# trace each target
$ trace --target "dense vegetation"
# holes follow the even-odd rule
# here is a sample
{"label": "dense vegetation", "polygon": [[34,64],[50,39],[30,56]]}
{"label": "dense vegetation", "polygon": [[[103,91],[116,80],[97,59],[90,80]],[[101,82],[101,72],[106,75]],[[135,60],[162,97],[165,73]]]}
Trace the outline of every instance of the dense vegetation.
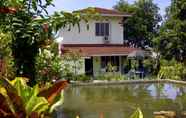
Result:
{"label": "dense vegetation", "polygon": [[[0,112],[0,117],[2,114],[2,117],[9,115],[13,117],[30,117],[34,115],[40,116],[45,115],[51,111],[53,102],[53,94],[59,93],[62,88],[54,86],[56,90],[51,93],[50,89],[41,90],[45,88],[42,83],[46,84],[46,83],[50,82],[49,87],[54,88],[50,85],[52,80],[58,80],[62,78],[66,78],[76,80],[82,80],[84,81],[92,79],[84,75],[77,76],[77,70],[81,64],[79,54],[67,54],[62,58],[58,55],[57,46],[53,41],[55,33],[61,28],[68,27],[70,30],[71,26],[78,25],[80,20],[84,20],[87,22],[89,15],[85,16],[77,12],[73,13],[61,12],[55,12],[53,15],[49,16],[47,12],[47,8],[52,5],[53,0],[0,0],[0,62],[0,97],[1,101],[5,101],[0,106],[0,110],[6,112]],[[170,5],[166,10],[166,16],[162,22],[162,17],[159,13],[159,7],[155,4],[153,0],[139,0],[130,5],[126,0],[121,0],[113,7],[122,12],[132,13],[132,16],[123,20],[125,41],[126,45],[133,47],[137,47],[145,49],[149,48],[153,51],[157,53],[157,57],[153,60],[146,63],[146,66],[150,66],[155,74],[160,79],[168,78],[166,79],[186,80],[186,20],[186,0],[172,0]],[[116,80],[129,79],[124,76],[119,75],[113,71],[111,66],[110,72],[106,73],[99,77],[99,79]],[[142,116],[142,112],[138,109],[133,116],[134,117]],[[11,82],[16,76],[27,77],[28,78],[28,86],[26,83],[27,78],[17,78]],[[73,62],[73,66],[62,62],[64,60]],[[39,108],[33,107],[38,105]],[[160,66],[152,66],[154,65],[162,65]],[[29,86],[34,86],[33,88]]]}
{"label": "dense vegetation", "polygon": [[56,32],[59,28],[66,27],[70,27],[79,23],[80,19],[84,19],[86,16],[81,17],[80,14],[76,13],[59,12],[59,13],[55,12],[54,15],[50,16],[47,14],[47,10],[48,6],[51,6],[53,0],[48,0],[44,1],[38,0],[33,1],[31,0],[1,0],[0,3],[1,12],[0,16],[0,20],[1,24],[0,25],[2,34],[3,33],[11,33],[11,43],[9,43],[11,50],[15,68],[16,70],[16,76],[21,76],[28,77],[30,80],[28,84],[32,86],[36,84],[36,69],[35,67],[36,57],[39,53],[39,49],[44,48],[47,44],[48,46],[53,39],[53,35],[52,32],[54,31]]}
{"label": "dense vegetation", "polygon": [[186,1],[184,0],[172,0],[171,6],[168,7],[167,10],[165,23],[164,21],[160,30],[159,36],[155,39],[156,46],[164,58],[168,60],[175,59],[180,62],[184,62],[186,59],[186,42],[185,44],[186,38]]}
{"label": "dense vegetation", "polygon": [[[47,75],[44,79],[48,79],[53,77],[53,75],[59,75],[57,78],[64,76],[72,77],[73,74],[76,75],[76,72],[69,72],[78,67],[66,68],[62,69],[66,71],[59,70],[60,66],[65,67],[71,67],[60,63],[60,57],[55,53],[52,58],[47,58],[54,61],[50,63],[51,64],[46,63],[46,51],[43,51],[53,42],[54,36],[52,32],[57,30],[62,27],[70,27],[75,24],[79,25],[78,23],[81,19],[88,20],[77,13],[72,13],[74,14],[63,12],[53,14],[55,15],[49,16],[47,13],[47,7],[52,5],[52,0],[40,1],[20,0],[2,0],[0,3],[0,8],[7,8],[0,14],[1,20],[0,18],[1,24],[0,23],[1,31],[1,39],[3,44],[1,48],[1,56],[9,68],[4,74],[0,74],[8,77],[13,76],[22,76],[30,78],[29,85],[36,85],[36,78],[42,78],[45,68],[50,69],[45,71],[52,73]],[[133,15],[127,19],[123,21],[125,29],[125,41],[128,46],[136,47],[140,47],[145,49],[149,47],[158,54],[159,54],[155,60],[150,63],[157,63],[153,65],[160,65],[161,59],[170,60],[175,59],[177,62],[182,63],[183,69],[185,66],[185,47],[186,47],[184,42],[185,38],[185,1],[181,1],[173,0],[171,5],[167,8],[165,20],[163,22],[161,16],[159,13],[159,7],[151,0],[141,0],[137,1],[132,4],[126,3],[128,2],[124,0],[120,0],[114,7],[116,9],[123,12],[127,12]],[[161,67],[152,67],[157,75]],[[79,55],[75,56],[71,55],[71,58],[76,57],[70,61],[78,60]],[[166,69],[162,68],[161,72]],[[2,38],[8,36],[6,39]],[[70,58],[63,58],[68,60]],[[162,66],[166,66],[164,63]],[[59,74],[63,73],[63,75]]]}
{"label": "dense vegetation", "polygon": [[57,83],[50,87],[42,89],[37,85],[33,87],[31,87],[26,84],[27,78],[22,78],[18,77],[11,81],[10,81],[6,79],[0,79],[0,101],[2,102],[0,106],[0,117],[3,118],[11,117],[12,118],[38,118],[43,117],[50,116],[53,111],[59,106],[63,103],[63,93],[61,93],[62,88],[63,90],[67,85],[67,81],[62,81]]}
{"label": "dense vegetation", "polygon": [[124,19],[125,39],[129,46],[140,47],[144,48],[148,46],[152,47],[153,43],[152,39],[157,35],[159,27],[159,24],[162,19],[161,15],[159,13],[159,8],[155,3],[154,5],[153,0],[139,0],[132,4],[127,3],[127,1],[121,0],[113,7],[116,9],[122,12],[128,12],[132,14],[132,17],[128,18],[129,19]]}
{"label": "dense vegetation", "polygon": [[[0,50],[0,63],[1,67],[0,74],[0,100],[3,104],[0,105],[0,117],[13,117],[18,118],[33,117],[35,118],[44,117],[45,115],[50,116],[53,111],[56,107],[62,103],[62,98],[58,97],[62,89],[67,85],[68,81],[60,81],[52,85],[48,84],[36,84],[36,75],[38,78],[38,71],[36,74],[36,69],[43,69],[42,63],[48,66],[52,66],[52,74],[49,78],[53,75],[58,76],[60,74],[55,71],[60,67],[55,65],[59,57],[53,57],[56,59],[49,65],[46,62],[40,63],[43,59],[41,55],[44,49],[53,42],[54,37],[53,36],[56,31],[60,28],[73,26],[77,24],[78,26],[80,20],[86,20],[88,16],[82,16],[78,13],[56,12],[50,17],[47,12],[47,7],[52,5],[52,0],[0,0],[0,39],[1,43]],[[16,76],[24,78],[18,78],[14,79]],[[14,81],[10,81],[11,78]],[[57,100],[57,103],[54,102]],[[41,50],[41,52],[38,51]]]}
{"label": "dense vegetation", "polygon": [[[173,0],[171,1],[171,5],[166,9],[166,16],[165,16],[163,21],[162,22],[162,18],[159,13],[159,9],[157,5],[155,4],[153,0],[139,0],[134,3],[135,4],[130,4],[126,1],[125,0],[121,0],[113,7],[116,9],[123,12],[127,12],[132,13],[132,17],[125,20],[124,21],[124,27],[126,27],[125,32],[126,37],[126,41],[130,46],[139,47],[146,49],[149,46],[152,50],[158,54],[154,60],[154,65],[161,65],[161,69],[160,66],[158,66],[154,68],[154,70],[156,74],[160,70],[159,76],[163,73],[164,73],[162,77],[164,78],[175,79],[185,79],[185,74],[186,50],[186,45],[185,41],[186,37],[186,1],[184,0]],[[176,62],[174,63],[166,63],[167,61],[171,61],[171,60]],[[166,61],[161,61],[162,59]],[[172,73],[171,75],[169,74]]]}

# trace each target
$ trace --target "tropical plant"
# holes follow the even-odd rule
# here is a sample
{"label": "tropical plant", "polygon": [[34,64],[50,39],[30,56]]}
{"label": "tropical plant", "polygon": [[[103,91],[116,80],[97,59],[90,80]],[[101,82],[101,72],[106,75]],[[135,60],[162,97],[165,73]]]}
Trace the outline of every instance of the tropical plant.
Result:
{"label": "tropical plant", "polygon": [[158,74],[158,79],[166,79],[181,80],[185,80],[186,76],[186,69],[184,64],[177,62],[174,60],[170,61],[162,60],[161,68]]}
{"label": "tropical plant", "polygon": [[[23,118],[29,117],[33,118],[37,118],[42,117],[50,112],[50,113],[54,111],[54,109],[60,104],[58,103],[62,103],[64,101],[59,101],[59,99],[55,99],[56,97],[60,92],[67,84],[66,81],[62,81],[53,85],[54,86],[50,88],[42,91],[41,92],[38,86],[39,85],[34,86],[33,88],[28,86],[26,83],[27,78],[20,78],[18,77],[11,81],[9,81],[5,79],[0,79],[0,97],[2,103],[4,103],[0,105],[0,116],[3,117]],[[61,95],[60,98],[62,100],[63,95]],[[54,101],[58,100],[57,101],[57,102]]]}
{"label": "tropical plant", "polygon": [[132,118],[143,118],[143,114],[140,108],[136,108],[138,109],[129,117]]}
{"label": "tropical plant", "polygon": [[12,81],[11,80],[11,85],[17,90],[18,94],[18,96],[20,96],[24,104],[23,104],[25,108],[26,112],[27,115],[30,116],[32,112],[37,112],[40,116],[40,114],[48,109],[49,105],[47,100],[43,97],[38,97],[37,95],[39,92],[39,88],[38,86],[34,86],[33,88],[26,85],[26,81],[20,78],[17,78]]}

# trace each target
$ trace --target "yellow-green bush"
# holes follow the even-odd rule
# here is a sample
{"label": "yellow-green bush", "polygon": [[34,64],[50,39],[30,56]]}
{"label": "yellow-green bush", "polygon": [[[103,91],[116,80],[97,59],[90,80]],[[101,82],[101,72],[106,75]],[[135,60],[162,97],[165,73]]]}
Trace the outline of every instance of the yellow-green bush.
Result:
{"label": "yellow-green bush", "polygon": [[158,74],[158,79],[166,79],[181,80],[185,80],[186,78],[186,68],[184,64],[182,63],[177,62],[173,60],[172,61],[168,61],[162,60],[161,68]]}
{"label": "yellow-green bush", "polygon": [[119,74],[121,73],[113,72],[106,72],[102,74],[100,74],[100,75],[96,77],[96,79],[101,80],[125,80],[128,78],[124,75]]}

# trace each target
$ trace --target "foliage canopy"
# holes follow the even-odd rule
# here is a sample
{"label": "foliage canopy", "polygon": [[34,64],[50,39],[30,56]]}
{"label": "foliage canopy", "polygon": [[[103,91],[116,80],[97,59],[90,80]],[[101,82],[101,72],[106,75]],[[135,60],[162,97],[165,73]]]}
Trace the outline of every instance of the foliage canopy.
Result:
{"label": "foliage canopy", "polygon": [[154,40],[156,47],[161,53],[164,58],[168,60],[175,59],[182,62],[186,59],[186,42],[185,44],[186,38],[186,1],[184,0],[172,0],[171,7],[170,5],[167,9],[166,20],[163,24],[160,31],[160,35]]}
{"label": "foliage canopy", "polygon": [[129,46],[136,47],[140,47],[144,48],[147,46],[151,46],[152,48],[152,39],[157,35],[159,27],[159,24],[161,20],[161,16],[159,13],[159,7],[152,1],[154,0],[139,0],[134,3],[135,4],[130,4],[126,1],[125,0],[121,0],[113,7],[116,9],[122,12],[128,12],[132,14],[132,16],[126,19],[124,19],[124,31],[125,41]]}
{"label": "foliage canopy", "polygon": [[53,0],[1,0],[0,3],[0,13],[1,11],[0,18],[0,22],[1,22],[0,26],[4,33],[8,33],[8,32],[12,33],[11,42],[11,48],[14,61],[16,68],[16,75],[18,76],[22,76],[30,78],[29,85],[33,85],[36,84],[35,75],[36,72],[35,67],[35,59],[39,52],[39,48],[44,48],[45,46],[50,44],[54,38],[53,31],[56,32],[61,28],[67,27],[71,28],[73,26],[78,25],[79,27],[79,21],[84,19],[87,23],[87,18],[84,14],[84,16],[79,13],[57,12],[56,11],[53,15],[49,16],[47,12],[47,7],[52,5]]}

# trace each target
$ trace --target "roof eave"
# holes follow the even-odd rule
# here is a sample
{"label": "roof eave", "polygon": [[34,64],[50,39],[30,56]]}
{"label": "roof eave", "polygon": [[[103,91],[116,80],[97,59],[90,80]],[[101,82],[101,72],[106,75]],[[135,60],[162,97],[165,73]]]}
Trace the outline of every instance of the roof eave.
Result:
{"label": "roof eave", "polygon": [[[105,53],[106,54],[94,54],[88,55],[94,57],[107,56],[127,56],[129,54],[127,53],[118,54],[116,53],[107,53],[109,54]],[[89,56],[84,56],[87,57]]]}
{"label": "roof eave", "polygon": [[104,16],[117,17],[131,17],[133,15],[125,14],[101,14],[99,15]]}

